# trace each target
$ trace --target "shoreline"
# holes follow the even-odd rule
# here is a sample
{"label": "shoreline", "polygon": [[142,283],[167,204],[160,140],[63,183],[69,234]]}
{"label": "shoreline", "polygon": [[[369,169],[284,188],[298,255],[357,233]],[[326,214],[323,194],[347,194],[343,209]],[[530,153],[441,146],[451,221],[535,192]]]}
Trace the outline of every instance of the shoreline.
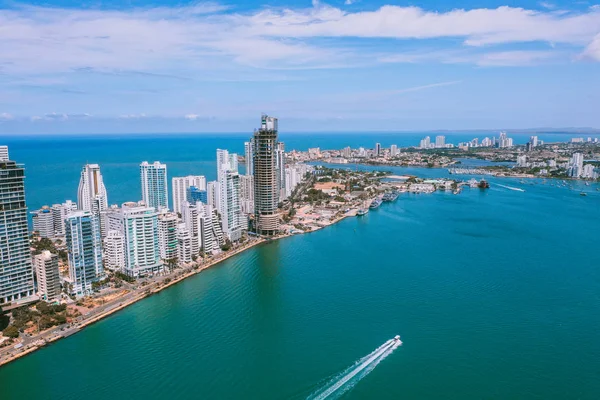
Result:
{"label": "shoreline", "polygon": [[[79,332],[84,328],[95,323],[144,299],[160,292],[165,289],[183,281],[190,277],[198,274],[234,256],[242,253],[260,244],[270,242],[267,239],[259,238],[228,253],[221,253],[220,257],[211,260],[195,269],[193,267],[188,271],[174,277],[167,283],[163,283],[169,276],[165,276],[163,280],[154,283],[138,293],[133,293],[132,297],[127,299],[119,298],[115,299],[113,304],[105,306],[106,308],[97,315],[84,320],[75,326],[62,330],[56,327],[51,328],[45,332],[41,332],[33,342],[18,349],[14,348],[14,344],[6,347],[17,352],[16,354],[9,353],[9,356],[0,360],[0,368],[5,365],[57,341],[68,337]],[[293,235],[286,235],[272,239],[276,240],[282,239]]]}

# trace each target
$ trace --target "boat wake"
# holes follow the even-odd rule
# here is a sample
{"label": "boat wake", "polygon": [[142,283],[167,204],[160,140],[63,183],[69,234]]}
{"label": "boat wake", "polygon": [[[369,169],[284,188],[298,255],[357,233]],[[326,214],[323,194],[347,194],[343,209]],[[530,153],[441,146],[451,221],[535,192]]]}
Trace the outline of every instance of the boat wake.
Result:
{"label": "boat wake", "polygon": [[382,345],[366,356],[359,359],[353,365],[336,375],[317,390],[308,396],[307,400],[313,400],[336,399],[340,398],[343,394],[350,390],[362,379],[367,375],[384,359],[389,355],[398,347],[403,343],[398,335],[394,338],[387,341]]}
{"label": "boat wake", "polygon": [[522,192],[525,192],[525,190],[520,188],[512,187],[500,184],[496,184],[499,186],[510,190]]}

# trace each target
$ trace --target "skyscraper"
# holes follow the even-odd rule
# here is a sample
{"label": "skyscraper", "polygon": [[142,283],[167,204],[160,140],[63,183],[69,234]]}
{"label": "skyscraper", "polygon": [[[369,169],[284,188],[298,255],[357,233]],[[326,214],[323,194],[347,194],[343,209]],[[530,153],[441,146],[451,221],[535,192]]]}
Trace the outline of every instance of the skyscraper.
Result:
{"label": "skyscraper", "polygon": [[200,175],[196,176],[190,176],[192,175],[184,177],[176,177],[172,178],[172,187],[173,209],[176,213],[181,213],[181,204],[187,200],[187,191],[189,187],[193,186],[201,190],[206,190],[207,185],[205,177]]}
{"label": "skyscraper", "polygon": [[177,257],[177,231],[178,219],[177,214],[169,212],[165,213],[158,214],[158,236],[160,257],[164,260],[172,259]]}
{"label": "skyscraper", "polygon": [[34,295],[34,280],[28,233],[27,210],[25,199],[24,178],[25,178],[23,166],[9,160],[7,148],[1,148],[0,153],[0,191],[2,195],[0,199],[0,303],[14,302]]}
{"label": "skyscraper", "polygon": [[254,142],[252,138],[250,141],[244,143],[245,153],[245,158],[246,166],[245,175],[253,175],[254,168],[253,159],[253,152]]}
{"label": "skyscraper", "polygon": [[71,293],[79,297],[92,293],[92,283],[103,277],[104,273],[102,261],[101,239],[100,234],[99,217],[91,212],[78,210],[68,215],[65,222],[69,265],[69,276],[72,284]]}
{"label": "skyscraper", "polygon": [[158,214],[153,207],[145,206],[138,203],[128,202],[130,203],[124,203],[120,209],[110,210],[107,216],[109,230],[115,230],[121,232],[125,240],[125,260],[123,272],[132,277],[159,272],[162,268],[162,263],[160,257],[158,230]]}
{"label": "skyscraper", "polygon": [[393,144],[390,148],[390,156],[393,157],[397,155],[398,153],[398,149],[397,145]]}
{"label": "skyscraper", "polygon": [[257,233],[263,235],[275,235],[279,228],[279,215],[278,211],[279,193],[276,156],[278,132],[278,122],[276,118],[262,115],[260,129],[255,130],[253,138],[254,144],[254,152],[253,156],[254,170],[254,180],[255,228]]}
{"label": "skyscraper", "polygon": [[167,176],[167,166],[157,161],[151,164],[145,161],[140,164],[140,171],[142,195],[142,199],[148,207],[153,207],[157,210],[168,209],[168,199]]}
{"label": "skyscraper", "polygon": [[221,224],[223,231],[232,242],[240,239],[242,227],[241,221],[240,194],[240,178],[238,172],[237,153],[230,154],[227,150],[217,149],[217,169],[218,183],[217,208],[221,217]]}
{"label": "skyscraper", "polygon": [[37,291],[40,298],[52,303],[60,299],[61,289],[58,262],[58,255],[53,254],[46,250],[43,250],[41,254],[35,255],[33,259],[37,281]]}
{"label": "skyscraper", "polygon": [[435,141],[435,147],[438,148],[444,148],[445,146],[445,136],[443,136],[439,135],[441,136],[436,136]]}
{"label": "skyscraper", "polygon": [[86,211],[90,211],[95,214],[99,214],[99,212],[106,209],[108,205],[107,194],[100,171],[100,168],[98,164],[87,164],[82,169],[78,192],[77,202],[80,210]]}
{"label": "skyscraper", "polygon": [[376,143],[375,150],[375,156],[380,156],[381,154],[381,145],[380,143]]}
{"label": "skyscraper", "polygon": [[284,143],[278,141],[276,152],[276,163],[278,184],[279,196],[279,201],[283,201],[285,198],[285,166],[285,148]]}

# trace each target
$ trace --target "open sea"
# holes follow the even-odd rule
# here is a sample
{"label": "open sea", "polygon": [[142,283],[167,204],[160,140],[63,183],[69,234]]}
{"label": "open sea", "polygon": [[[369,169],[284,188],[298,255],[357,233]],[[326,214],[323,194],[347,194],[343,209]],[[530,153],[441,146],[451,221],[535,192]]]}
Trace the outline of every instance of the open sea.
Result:
{"label": "open sea", "polygon": [[[600,258],[598,232],[600,221],[600,186],[573,182],[573,188],[552,186],[552,181],[490,178],[490,190],[464,189],[462,193],[405,194],[360,218],[350,218],[320,231],[260,245],[30,355],[0,368],[0,399],[104,399],[108,398],[273,399],[337,398],[336,393],[322,398],[323,388],[339,383],[345,399],[600,399]],[[167,164],[170,177],[201,173],[214,180],[216,147],[243,154],[243,143],[251,134],[185,135],[59,137],[0,137],[0,144],[8,144],[11,158],[26,165],[27,201],[30,209],[70,199],[75,200],[81,167],[87,162],[100,164],[110,204],[140,199],[139,162],[158,160]],[[400,133],[396,134],[281,134],[287,149],[363,147],[415,145],[425,134]],[[425,177],[448,177],[446,169],[384,168],[398,174],[411,173]],[[486,135],[445,133],[447,142],[455,143]],[[379,348],[398,333],[404,344],[393,351]],[[569,135],[538,135],[544,141],[567,141]],[[527,135],[512,135],[517,143],[527,142]],[[499,185],[524,189],[522,193]]]}

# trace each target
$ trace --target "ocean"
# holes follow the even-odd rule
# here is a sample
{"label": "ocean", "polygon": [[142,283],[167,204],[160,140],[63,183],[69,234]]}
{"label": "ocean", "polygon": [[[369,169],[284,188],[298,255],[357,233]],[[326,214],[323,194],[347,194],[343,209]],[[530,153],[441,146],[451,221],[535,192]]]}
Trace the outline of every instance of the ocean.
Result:
{"label": "ocean", "polygon": [[[319,231],[260,245],[30,355],[0,368],[1,399],[102,399],[106,398],[301,399],[314,395],[330,382],[340,382],[363,366],[367,369],[351,378],[343,399],[597,399],[600,395],[600,341],[600,279],[597,228],[600,224],[600,191],[576,182],[572,188],[551,186],[549,181],[490,178],[490,190],[466,189],[460,194],[403,195],[360,218],[351,218]],[[101,165],[110,204],[140,198],[138,163],[144,160],[166,162],[170,176],[200,174],[214,179],[214,152],[217,147],[242,153],[246,134],[221,136],[181,135],[70,138],[4,138],[13,159],[26,164],[28,205],[32,208],[76,198],[80,167],[87,161]],[[281,135],[288,149],[313,147],[334,148],[396,144],[415,145],[424,134]],[[385,358],[371,363],[377,348],[398,334],[404,343]],[[385,168],[398,174],[411,173],[427,177],[448,176],[445,169]],[[475,136],[470,133],[464,138],[447,134],[447,141],[462,141]],[[525,192],[514,191],[498,185],[522,188]]]}

